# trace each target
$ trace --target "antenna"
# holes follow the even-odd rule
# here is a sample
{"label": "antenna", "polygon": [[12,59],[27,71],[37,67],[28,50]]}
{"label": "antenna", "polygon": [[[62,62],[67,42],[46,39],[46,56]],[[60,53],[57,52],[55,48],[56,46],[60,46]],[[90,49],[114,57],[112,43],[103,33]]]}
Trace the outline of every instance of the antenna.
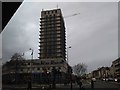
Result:
{"label": "antenna", "polygon": [[58,3],[57,5],[57,10],[58,8]]}

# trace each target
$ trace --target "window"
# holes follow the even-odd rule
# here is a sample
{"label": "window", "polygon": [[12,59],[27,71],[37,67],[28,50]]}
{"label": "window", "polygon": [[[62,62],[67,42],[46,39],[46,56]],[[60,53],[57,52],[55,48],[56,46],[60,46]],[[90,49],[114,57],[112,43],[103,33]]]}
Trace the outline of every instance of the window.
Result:
{"label": "window", "polygon": [[41,28],[44,28],[46,26],[41,26]]}
{"label": "window", "polygon": [[46,12],[43,13],[46,14]]}
{"label": "window", "polygon": [[48,70],[50,70],[50,67],[48,67]]}
{"label": "window", "polygon": [[56,26],[60,26],[60,22],[59,24],[56,24]]}
{"label": "window", "polygon": [[60,14],[62,12],[60,10],[56,10],[58,11],[56,12]]}
{"label": "window", "polygon": [[37,69],[38,70],[40,70],[39,66]]}
{"label": "window", "polygon": [[57,17],[56,20],[60,20],[60,17]]}
{"label": "window", "polygon": [[57,50],[57,52],[61,52],[61,50]]}
{"label": "window", "polygon": [[57,56],[61,56],[60,52],[58,55],[57,53]]}
{"label": "window", "polygon": [[58,34],[57,33],[57,37],[60,37],[62,35]]}
{"label": "window", "polygon": [[[41,38],[44,38],[44,36],[41,36]],[[42,43],[44,40],[41,40]]]}
{"label": "window", "polygon": [[[60,29],[60,27],[55,28],[58,30],[61,30]],[[61,31],[57,32],[59,33]]]}
{"label": "window", "polygon": [[41,25],[44,25],[46,23],[42,22]]}
{"label": "window", "polygon": [[57,13],[57,10],[55,10],[54,13]]}
{"label": "window", "polygon": [[58,47],[57,45],[57,48],[61,48],[60,44]]}
{"label": "window", "polygon": [[59,16],[61,15],[57,13],[57,16]]}
{"label": "window", "polygon": [[58,41],[62,39],[61,38],[57,38]]}
{"label": "window", "polygon": [[56,23],[60,23],[60,21],[56,21]]}

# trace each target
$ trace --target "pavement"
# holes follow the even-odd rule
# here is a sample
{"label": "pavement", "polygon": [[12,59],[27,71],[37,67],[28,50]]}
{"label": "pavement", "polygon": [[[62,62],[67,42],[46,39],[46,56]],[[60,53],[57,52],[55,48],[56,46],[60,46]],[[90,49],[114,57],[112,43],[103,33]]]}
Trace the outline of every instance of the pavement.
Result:
{"label": "pavement", "polygon": [[[114,82],[108,82],[97,80],[99,81],[94,82],[94,90],[96,90],[103,89],[101,90],[105,89],[106,90],[106,89],[113,90],[120,90],[120,83]],[[66,85],[62,84],[56,84],[56,89],[49,89],[51,88],[48,89],[49,85],[44,85],[36,84],[32,84],[32,90],[70,90],[72,89],[70,87],[72,86],[70,84]],[[1,90],[27,90],[27,84],[15,85],[11,85],[13,84],[9,85],[3,85],[3,89]],[[91,87],[91,82],[89,81],[81,81],[83,82],[82,89],[80,89],[78,85],[75,83],[72,84],[73,89],[72,90],[93,90]],[[43,88],[44,87],[46,88]]]}

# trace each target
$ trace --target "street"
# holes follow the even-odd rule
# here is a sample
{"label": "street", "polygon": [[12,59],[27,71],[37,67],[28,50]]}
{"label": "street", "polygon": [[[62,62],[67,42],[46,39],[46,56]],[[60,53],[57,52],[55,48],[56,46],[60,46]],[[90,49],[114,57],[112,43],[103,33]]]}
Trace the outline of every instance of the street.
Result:
{"label": "street", "polygon": [[[120,83],[114,82],[109,82],[98,80],[95,82],[94,83],[94,90],[99,89],[103,89],[116,90],[120,90]],[[87,84],[85,84],[82,86],[86,89],[87,89],[91,88],[91,83]]]}
{"label": "street", "polygon": [[[107,82],[98,80],[95,82],[94,83],[94,90],[100,90],[106,89],[113,90],[120,90],[120,83],[112,82]],[[27,90],[26,87],[27,89],[27,85],[16,85],[18,86],[12,85],[7,86],[9,85],[4,86],[3,84],[3,89],[1,90]],[[67,85],[61,84],[57,84],[56,87],[57,88],[53,90],[71,90],[70,85],[71,84]],[[45,86],[43,87],[47,87],[49,86],[35,84],[32,86],[32,90],[52,90],[54,89],[42,88],[41,87]],[[93,90],[93,89],[91,89],[91,83],[89,82],[85,83],[84,82],[81,90],[89,90]],[[77,84],[73,84],[73,90],[80,90],[79,86]]]}

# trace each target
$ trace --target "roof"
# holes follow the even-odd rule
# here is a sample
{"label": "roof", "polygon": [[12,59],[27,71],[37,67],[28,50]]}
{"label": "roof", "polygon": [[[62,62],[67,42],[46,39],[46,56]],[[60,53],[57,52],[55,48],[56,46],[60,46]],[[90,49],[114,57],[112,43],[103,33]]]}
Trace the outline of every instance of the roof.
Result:
{"label": "roof", "polygon": [[120,63],[120,56],[119,58],[113,61],[112,63],[115,63],[119,61]]}

